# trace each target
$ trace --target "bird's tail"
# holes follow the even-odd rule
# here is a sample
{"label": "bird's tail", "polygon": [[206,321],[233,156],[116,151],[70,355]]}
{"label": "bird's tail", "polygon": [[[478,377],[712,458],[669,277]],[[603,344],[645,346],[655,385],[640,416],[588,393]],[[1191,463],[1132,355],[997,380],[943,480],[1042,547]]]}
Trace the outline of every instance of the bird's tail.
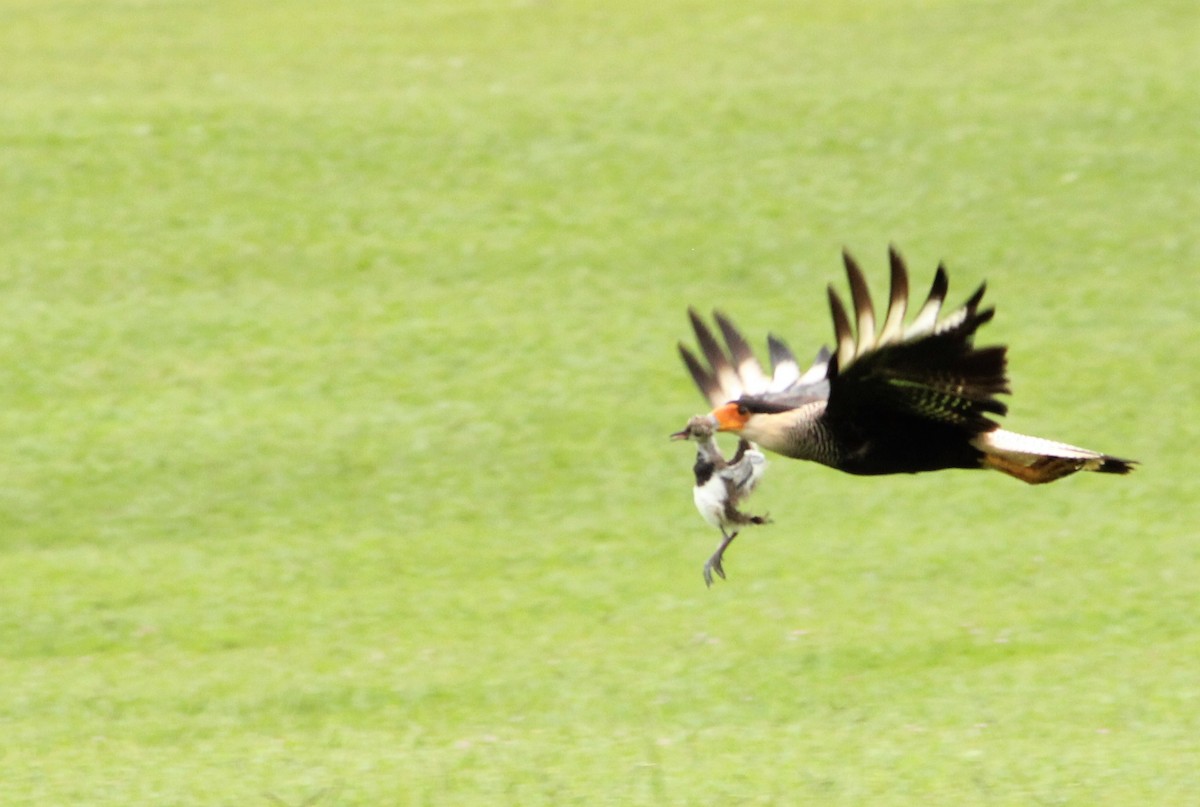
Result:
{"label": "bird's tail", "polygon": [[1030,484],[1039,484],[1051,482],[1081,470],[1125,475],[1132,471],[1136,461],[1122,459],[1091,450],[1032,436],[1024,435],[997,428],[978,435],[971,443],[983,453],[982,467],[996,469]]}

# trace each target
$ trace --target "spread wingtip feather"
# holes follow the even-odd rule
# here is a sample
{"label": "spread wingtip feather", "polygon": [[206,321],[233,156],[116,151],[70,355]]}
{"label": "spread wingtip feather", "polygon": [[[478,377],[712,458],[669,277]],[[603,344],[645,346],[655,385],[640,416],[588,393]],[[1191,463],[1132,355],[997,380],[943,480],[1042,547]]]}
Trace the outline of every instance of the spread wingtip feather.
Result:
{"label": "spread wingtip feather", "polygon": [[852,361],[856,351],[853,333],[844,305],[834,288],[831,284],[828,288],[828,297],[835,331],[836,351],[836,357],[839,365],[845,367]]}
{"label": "spread wingtip feather", "polygon": [[860,356],[875,348],[876,339],[874,310],[867,282],[863,273],[857,262],[849,252],[844,250],[843,257],[851,292],[852,303],[854,308],[857,327],[857,338],[856,355]]}
{"label": "spread wingtip feather", "polygon": [[877,343],[882,346],[902,338],[904,317],[906,312],[908,299],[908,281],[906,268],[902,257],[893,245],[889,249],[890,274],[890,289],[888,309],[883,327]]}

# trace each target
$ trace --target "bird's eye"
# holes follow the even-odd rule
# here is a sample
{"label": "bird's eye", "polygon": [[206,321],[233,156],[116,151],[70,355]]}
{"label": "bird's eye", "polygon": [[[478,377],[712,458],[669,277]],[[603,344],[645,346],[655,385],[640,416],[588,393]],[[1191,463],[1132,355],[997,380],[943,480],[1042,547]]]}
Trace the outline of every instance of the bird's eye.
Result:
{"label": "bird's eye", "polygon": [[748,408],[744,405],[739,404],[737,410],[739,416],[744,417],[748,417],[750,413],[749,412]]}

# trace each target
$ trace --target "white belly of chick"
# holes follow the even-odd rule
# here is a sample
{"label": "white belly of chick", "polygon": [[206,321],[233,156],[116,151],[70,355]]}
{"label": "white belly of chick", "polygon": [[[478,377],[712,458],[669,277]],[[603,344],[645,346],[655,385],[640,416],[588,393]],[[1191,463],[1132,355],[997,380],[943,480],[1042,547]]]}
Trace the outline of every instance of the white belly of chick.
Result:
{"label": "white belly of chick", "polygon": [[704,485],[695,487],[693,491],[695,506],[704,519],[713,527],[720,528],[723,524],[726,500],[728,495],[724,480],[718,475],[714,474]]}

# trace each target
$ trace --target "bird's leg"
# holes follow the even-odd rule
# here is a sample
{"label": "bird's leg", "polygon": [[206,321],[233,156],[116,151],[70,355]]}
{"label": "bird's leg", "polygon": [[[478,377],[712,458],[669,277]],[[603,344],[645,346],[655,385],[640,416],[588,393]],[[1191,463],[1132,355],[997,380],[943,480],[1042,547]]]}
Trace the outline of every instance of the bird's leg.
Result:
{"label": "bird's leg", "polygon": [[724,553],[727,548],[737,536],[740,532],[736,531],[729,535],[722,526],[723,541],[720,544],[715,552],[705,564],[703,572],[705,581],[707,586],[711,587],[713,580],[712,576],[714,571],[722,580],[726,578],[722,563]]}

